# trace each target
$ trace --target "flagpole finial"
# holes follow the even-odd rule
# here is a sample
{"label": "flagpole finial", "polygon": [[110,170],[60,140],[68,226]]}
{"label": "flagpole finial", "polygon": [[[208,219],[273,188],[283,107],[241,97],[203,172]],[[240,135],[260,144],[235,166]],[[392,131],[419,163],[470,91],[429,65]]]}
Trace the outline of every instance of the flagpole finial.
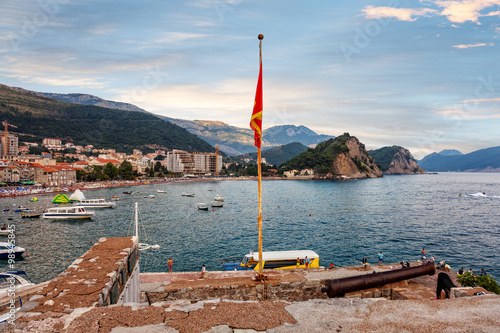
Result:
{"label": "flagpole finial", "polygon": [[258,37],[259,40],[263,40],[264,38],[263,34],[259,34]]}

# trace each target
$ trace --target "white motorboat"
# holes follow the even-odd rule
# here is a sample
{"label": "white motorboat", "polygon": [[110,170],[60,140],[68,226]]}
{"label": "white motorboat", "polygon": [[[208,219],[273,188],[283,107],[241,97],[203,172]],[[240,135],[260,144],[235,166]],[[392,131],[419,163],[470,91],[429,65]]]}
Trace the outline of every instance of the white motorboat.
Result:
{"label": "white motorboat", "polygon": [[43,213],[42,218],[53,219],[90,219],[96,214],[92,211],[86,211],[85,207],[79,206],[74,206],[70,207],[59,207],[49,208]]}
{"label": "white motorboat", "polygon": [[215,202],[210,205],[213,207],[218,208],[222,208],[223,206],[224,205],[220,202]]}
{"label": "white motorboat", "polygon": [[0,242],[0,259],[5,259],[9,258],[9,254],[14,254],[16,258],[22,256],[22,255],[25,251],[25,249],[21,247],[12,245],[12,243],[6,242]]}
{"label": "white motorboat", "polygon": [[79,201],[76,205],[87,208],[112,208],[116,207],[116,203],[114,202],[108,202],[103,198],[100,198],[96,199],[87,199]]}
{"label": "white motorboat", "polygon": [[155,197],[155,195],[151,194],[143,197],[145,198],[154,199]]}
{"label": "white motorboat", "polygon": [[224,202],[224,197],[223,199],[220,195],[216,195],[214,199],[214,201],[223,202]]}
{"label": "white motorboat", "polygon": [[25,272],[26,271],[9,271],[4,273],[0,273],[0,297],[6,295],[12,287],[10,286],[15,286],[15,292],[19,292],[26,288],[30,286],[34,286],[35,284],[29,281]]}
{"label": "white motorboat", "polygon": [[166,192],[168,191],[164,190],[157,189],[157,193],[168,193]]}
{"label": "white motorboat", "polygon": [[182,192],[182,196],[193,197],[195,196],[195,193],[190,193]]}

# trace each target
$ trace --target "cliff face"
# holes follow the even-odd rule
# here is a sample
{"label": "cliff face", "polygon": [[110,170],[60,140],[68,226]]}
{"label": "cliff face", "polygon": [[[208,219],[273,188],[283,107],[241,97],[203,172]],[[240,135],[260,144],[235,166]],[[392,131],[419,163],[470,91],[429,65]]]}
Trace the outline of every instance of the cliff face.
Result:
{"label": "cliff face", "polygon": [[410,152],[406,149],[400,146],[389,146],[374,150],[368,151],[369,155],[373,158],[384,174],[390,174],[394,175],[401,174],[421,174],[425,172],[417,163]]}
{"label": "cliff face", "polygon": [[355,137],[348,137],[345,144],[349,150],[338,155],[333,162],[332,168],[333,176],[336,177],[342,176],[356,179],[381,177],[383,173],[376,165],[373,159],[368,155],[364,145]]}
{"label": "cliff face", "polygon": [[406,148],[401,148],[394,156],[392,161],[389,166],[388,170],[384,171],[384,174],[391,174],[395,175],[400,174],[422,174],[426,173],[417,163],[410,152]]}

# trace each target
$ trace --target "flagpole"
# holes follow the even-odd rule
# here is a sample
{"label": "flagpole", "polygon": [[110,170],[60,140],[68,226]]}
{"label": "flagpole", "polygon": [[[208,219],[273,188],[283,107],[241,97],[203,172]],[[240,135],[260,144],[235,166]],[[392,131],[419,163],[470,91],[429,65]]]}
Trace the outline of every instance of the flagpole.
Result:
{"label": "flagpole", "polygon": [[[262,180],[261,163],[261,145],[259,145],[258,150],[258,190],[259,202],[258,223],[259,245],[259,279],[263,279],[262,271],[263,265],[262,250],[262,201],[261,184]],[[262,41],[264,37],[262,34],[258,34],[259,44],[259,65],[262,66]],[[262,128],[261,131],[261,135],[259,140],[262,144]]]}

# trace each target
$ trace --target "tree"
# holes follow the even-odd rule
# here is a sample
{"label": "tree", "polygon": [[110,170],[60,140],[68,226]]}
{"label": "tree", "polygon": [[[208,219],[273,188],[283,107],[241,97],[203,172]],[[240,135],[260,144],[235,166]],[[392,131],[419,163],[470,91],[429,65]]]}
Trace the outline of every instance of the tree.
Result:
{"label": "tree", "polygon": [[137,175],[137,172],[134,172],[131,163],[127,161],[123,161],[118,170],[118,175],[119,175],[121,179],[128,180],[134,180]]}
{"label": "tree", "polygon": [[83,181],[85,178],[87,174],[85,171],[80,169],[76,169],[76,177],[77,181]]}
{"label": "tree", "polygon": [[103,171],[103,173],[109,177],[109,179],[116,179],[118,175],[118,171],[119,172],[117,167],[112,164],[114,163],[108,162],[104,168]]}

